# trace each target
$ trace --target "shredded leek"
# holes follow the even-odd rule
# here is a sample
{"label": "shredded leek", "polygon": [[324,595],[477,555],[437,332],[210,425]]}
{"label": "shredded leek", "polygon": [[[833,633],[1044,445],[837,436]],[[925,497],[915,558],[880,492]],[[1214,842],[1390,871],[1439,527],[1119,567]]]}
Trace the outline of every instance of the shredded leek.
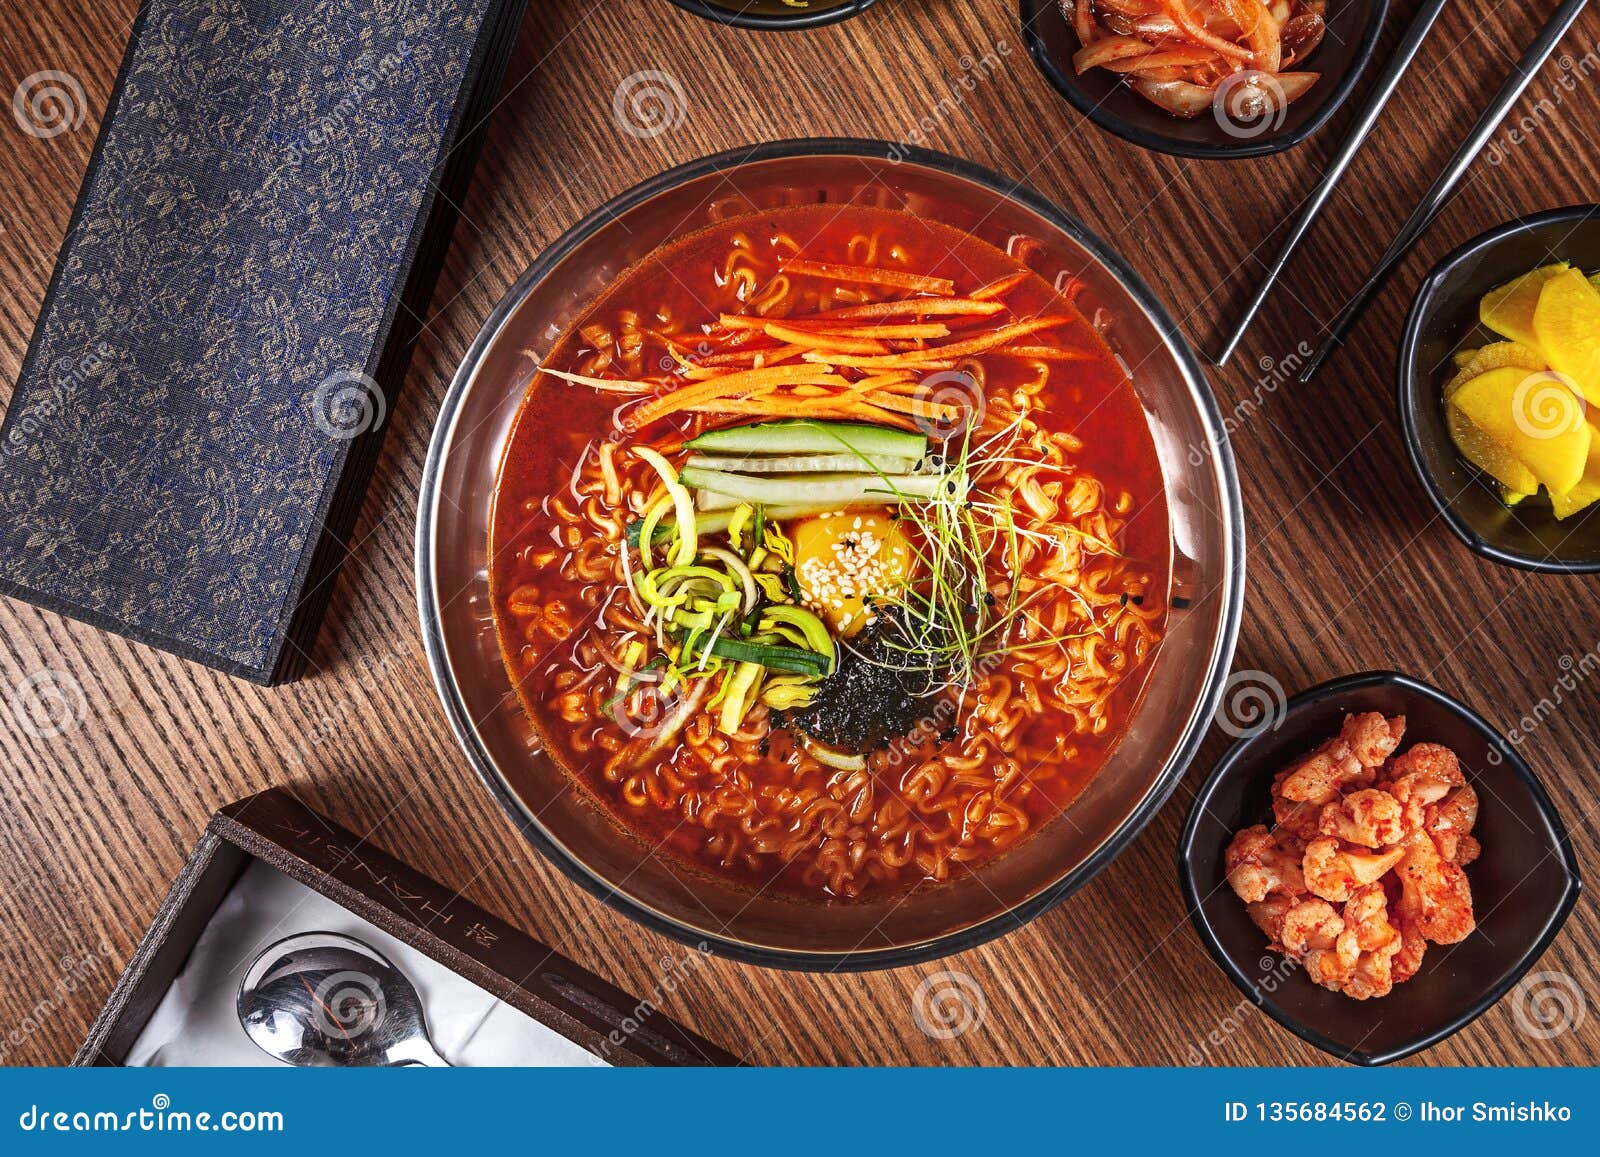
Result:
{"label": "shredded leek", "polygon": [[[675,508],[678,537],[672,562],[678,566],[686,566],[693,563],[698,552],[698,542],[693,501],[688,489],[679,482],[677,473],[660,453],[649,447],[634,447],[634,453],[652,467],[661,478]],[[641,552],[647,547],[646,535],[641,531]]]}
{"label": "shredded leek", "polygon": [[752,700],[755,689],[764,669],[758,662],[739,662],[724,682],[726,697],[720,708],[718,727],[725,735],[737,732]]}
{"label": "shredded leek", "polygon": [[863,755],[840,752],[822,745],[808,735],[802,735],[802,740],[809,753],[821,763],[839,770],[858,771],[865,769],[865,759]]}
{"label": "shredded leek", "polygon": [[755,507],[746,503],[738,505],[730,519],[728,527],[728,534],[733,550],[741,555],[745,553],[742,542],[744,529],[751,521],[755,513]]}
{"label": "shredded leek", "polygon": [[787,625],[798,629],[804,646],[823,655],[828,659],[829,671],[833,670],[836,663],[836,651],[834,641],[825,623],[813,612],[803,607],[790,605],[775,605],[765,609],[759,626],[759,630],[767,630]]}

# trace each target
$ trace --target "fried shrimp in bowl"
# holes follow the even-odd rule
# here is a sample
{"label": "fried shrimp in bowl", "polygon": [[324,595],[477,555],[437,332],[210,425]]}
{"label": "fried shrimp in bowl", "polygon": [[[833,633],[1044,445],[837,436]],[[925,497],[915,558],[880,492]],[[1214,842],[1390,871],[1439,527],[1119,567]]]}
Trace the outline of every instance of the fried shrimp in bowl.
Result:
{"label": "fried shrimp in bowl", "polygon": [[1451,748],[1425,741],[1400,752],[1406,718],[1366,712],[1345,715],[1338,733],[1275,775],[1272,788],[1274,827],[1259,823],[1238,832],[1226,850],[1227,881],[1275,949],[1302,966],[1315,983],[1359,1001],[1388,995],[1400,983],[1418,974],[1428,944],[1456,944],[1475,930],[1471,886],[1464,869],[1482,850],[1472,834],[1479,802]]}

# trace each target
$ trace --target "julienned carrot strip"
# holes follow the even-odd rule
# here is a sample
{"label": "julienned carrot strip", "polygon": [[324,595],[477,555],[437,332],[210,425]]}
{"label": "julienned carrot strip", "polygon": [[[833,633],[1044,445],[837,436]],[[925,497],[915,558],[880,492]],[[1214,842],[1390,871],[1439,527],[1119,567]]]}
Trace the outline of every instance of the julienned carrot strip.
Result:
{"label": "julienned carrot strip", "polygon": [[972,299],[980,301],[987,301],[1002,297],[1008,292],[1028,278],[1031,274],[1026,270],[1021,270],[1000,278],[978,289],[971,294]]}
{"label": "julienned carrot strip", "polygon": [[750,348],[728,353],[713,355],[702,360],[699,364],[704,367],[742,366],[752,369],[754,360],[761,359],[765,365],[772,365],[805,352],[810,348],[797,345],[769,345],[764,347]]}
{"label": "julienned carrot strip", "polygon": [[[936,362],[953,364],[955,359],[988,351],[1015,341],[1030,334],[1068,324],[1069,318],[1058,316],[1045,316],[1006,326],[975,338],[930,347],[925,350],[879,357],[840,357],[832,363],[842,367],[866,369],[929,368]],[[807,361],[818,358],[816,354],[806,354]]]}
{"label": "julienned carrot strip", "polygon": [[853,354],[885,354],[889,352],[888,348],[876,340],[844,338],[834,335],[813,332],[776,323],[769,323],[765,328],[766,334],[776,340],[812,350]]}
{"label": "julienned carrot strip", "polygon": [[916,394],[924,389],[922,382],[914,378],[907,377],[896,381],[889,381],[876,387],[875,391],[901,395]]}
{"label": "julienned carrot strip", "polygon": [[954,292],[954,282],[947,279],[867,266],[857,266],[838,263],[791,260],[781,266],[783,273],[827,278],[848,283],[872,285],[950,297]]}
{"label": "julienned carrot strip", "polygon": [[939,346],[929,347],[927,352],[932,355],[949,358],[967,356],[1005,345],[1030,334],[1070,324],[1071,319],[1065,316],[1047,315],[1011,324],[984,335]]}
{"label": "julienned carrot strip", "polygon": [[893,371],[889,373],[865,377],[851,385],[851,393],[860,394],[905,385],[917,385],[908,371]]}
{"label": "julienned carrot strip", "polygon": [[851,368],[878,371],[899,369],[904,370],[938,370],[953,369],[956,363],[954,359],[945,357],[940,350],[911,351],[881,356],[836,355],[824,355],[813,352],[802,356],[807,360],[842,368]]}
{"label": "julienned carrot strip", "polygon": [[984,317],[1003,312],[1006,307],[999,301],[979,301],[971,298],[939,297],[919,297],[842,307],[807,316],[770,319],[725,314],[720,317],[720,325],[745,333],[761,330],[770,320],[779,320],[788,327],[826,330],[839,328],[841,324],[878,323],[888,319],[911,317]]}
{"label": "julienned carrot strip", "polygon": [[841,416],[892,426],[907,430],[918,430],[918,424],[911,416],[902,414],[865,402],[857,401],[840,411]]}
{"label": "julienned carrot strip", "polygon": [[815,333],[849,338],[878,340],[909,339],[921,340],[942,338],[951,335],[949,327],[941,323],[910,323],[877,325],[853,328],[816,328]]}
{"label": "julienned carrot strip", "polygon": [[788,365],[736,372],[683,387],[640,406],[634,419],[644,425],[692,404],[749,392],[755,389],[804,384],[830,385],[842,387],[849,385],[845,378],[824,372],[815,363]]}
{"label": "julienned carrot strip", "polygon": [[889,394],[876,394],[865,400],[879,407],[918,416],[952,420],[960,415],[960,407],[954,404],[928,401],[920,398]]}
{"label": "julienned carrot strip", "polygon": [[712,413],[809,416],[835,416],[841,409],[813,399],[799,399],[788,397],[769,395],[762,397],[723,399],[695,403],[683,407],[684,411],[694,413]]}
{"label": "julienned carrot strip", "polygon": [[805,320],[826,324],[847,320],[878,319],[909,316],[933,317],[938,316],[990,316],[1002,312],[1006,307],[1000,302],[975,300],[971,298],[943,297],[922,297],[844,307],[811,316]]}

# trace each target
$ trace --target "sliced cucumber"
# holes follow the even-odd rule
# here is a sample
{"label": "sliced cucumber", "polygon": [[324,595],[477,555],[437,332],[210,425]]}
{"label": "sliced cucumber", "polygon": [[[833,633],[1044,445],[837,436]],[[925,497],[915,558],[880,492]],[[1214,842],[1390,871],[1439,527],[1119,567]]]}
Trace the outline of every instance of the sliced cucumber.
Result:
{"label": "sliced cucumber", "polygon": [[899,475],[884,477],[872,474],[824,474],[793,476],[752,476],[688,467],[680,472],[680,481],[685,486],[742,501],[789,505],[819,504],[836,507],[852,504],[894,505],[907,500],[927,499],[937,495],[949,480],[939,475]]}
{"label": "sliced cucumber", "polygon": [[758,474],[879,473],[890,475],[910,474],[917,468],[919,460],[906,457],[866,454],[840,453],[830,454],[767,456],[733,455],[728,456],[697,454],[691,456],[685,464],[687,468],[708,469],[735,473]]}
{"label": "sliced cucumber", "polygon": [[826,421],[810,419],[787,419],[777,421],[725,428],[708,432],[687,443],[691,450],[710,453],[783,454],[824,454],[845,451],[853,454],[904,457],[920,460],[927,453],[927,439],[924,435],[865,423]]}
{"label": "sliced cucumber", "polygon": [[[738,501],[732,501],[725,507],[698,507],[705,512],[696,515],[697,530],[701,534],[710,534],[727,529],[730,524]],[[676,524],[670,520],[658,524],[652,537],[652,546],[670,540],[676,529]],[[629,523],[625,532],[627,544],[636,549],[639,545],[644,519],[636,519]]]}
{"label": "sliced cucumber", "polygon": [[[764,519],[768,524],[837,511],[845,508],[839,503],[814,503],[789,503],[762,505]],[[703,518],[720,518],[724,513],[729,514],[747,500],[711,491],[699,490],[695,495],[698,510]],[[870,504],[884,504],[877,499],[871,499]]]}

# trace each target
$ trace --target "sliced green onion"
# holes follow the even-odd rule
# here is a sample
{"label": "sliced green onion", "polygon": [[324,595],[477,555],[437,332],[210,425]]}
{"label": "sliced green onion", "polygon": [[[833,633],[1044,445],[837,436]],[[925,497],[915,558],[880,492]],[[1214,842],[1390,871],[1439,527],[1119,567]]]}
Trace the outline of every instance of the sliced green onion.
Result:
{"label": "sliced green onion", "polygon": [[734,511],[731,517],[727,528],[730,542],[734,551],[744,554],[742,542],[744,529],[755,514],[756,508],[749,504],[742,503]]}
{"label": "sliced green onion", "polygon": [[659,538],[670,536],[672,528],[661,526],[662,520],[667,512],[674,509],[675,503],[670,495],[666,495],[652,504],[639,524],[639,532],[634,536],[631,544],[639,549],[642,568],[647,570],[652,566],[651,548]]}
{"label": "sliced green onion", "polygon": [[747,613],[754,608],[759,598],[758,588],[753,573],[744,561],[732,552],[715,547],[710,547],[701,552],[705,556],[714,558],[726,565],[731,573],[731,579],[743,588],[744,596],[743,611]]}
{"label": "sliced green onion", "polygon": [[769,573],[754,574],[754,579],[763,594],[774,604],[783,604],[789,599],[790,593],[786,588],[780,575]]}
{"label": "sliced green onion", "polygon": [[694,611],[679,607],[667,612],[667,620],[675,627],[690,629],[691,633],[685,644],[685,652],[691,650],[695,632],[704,632],[711,628],[714,618],[713,612],[707,611]]}
{"label": "sliced green onion", "polygon": [[[772,670],[821,677],[827,673],[828,660],[825,656],[803,649],[729,638],[725,636],[717,639],[707,648],[716,656],[737,662],[753,662]],[[685,654],[691,649],[690,642],[685,642]]]}
{"label": "sliced green onion", "polygon": [[[673,562],[681,567],[694,562],[698,550],[695,510],[691,496],[677,473],[660,453],[649,447],[639,446],[634,448],[634,453],[652,467],[661,478],[675,507],[678,536]],[[647,545],[642,543],[641,550]]]}
{"label": "sliced green onion", "polygon": [[764,608],[759,628],[763,630],[772,629],[768,626],[787,625],[797,628],[809,649],[827,657],[830,673],[836,662],[836,652],[833,638],[823,620],[808,608],[790,605],[775,605]]}
{"label": "sliced green onion", "polygon": [[736,733],[752,701],[754,692],[764,669],[761,664],[753,662],[740,662],[726,679],[724,685],[726,697],[721,706],[717,728],[726,735]]}
{"label": "sliced green onion", "polygon": [[795,682],[786,682],[792,676],[774,676],[767,681],[762,690],[761,701],[771,709],[783,711],[795,710],[809,706],[814,702],[818,689],[815,683]]}
{"label": "sliced green onion", "polygon": [[[703,536],[727,529],[734,510],[730,508],[711,511],[699,510],[696,515],[697,532]],[[644,519],[640,518],[629,523],[624,536],[628,546],[637,549],[640,545]],[[653,545],[666,541],[675,532],[675,524],[656,525],[651,541]],[[663,499],[663,510],[673,509],[670,501]]]}

